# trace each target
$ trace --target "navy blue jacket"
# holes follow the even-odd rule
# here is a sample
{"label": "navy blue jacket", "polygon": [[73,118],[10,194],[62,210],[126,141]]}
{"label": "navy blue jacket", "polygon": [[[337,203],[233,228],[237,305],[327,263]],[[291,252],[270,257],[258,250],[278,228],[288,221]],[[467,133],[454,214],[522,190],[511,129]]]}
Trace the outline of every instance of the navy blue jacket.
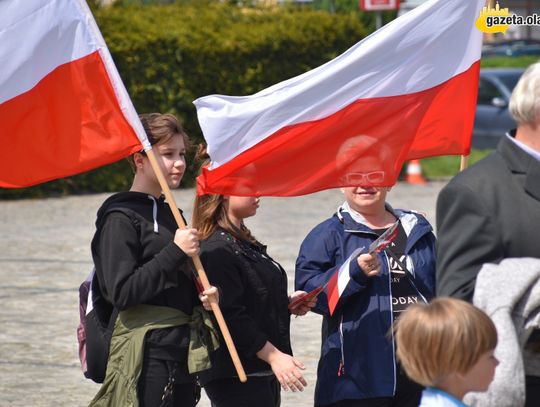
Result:
{"label": "navy blue jacket", "polygon": [[[354,260],[350,262],[349,274],[351,278],[341,296],[333,315],[329,315],[326,292],[320,294],[314,311],[323,315],[321,356],[319,361],[315,394],[315,405],[331,404],[341,400],[380,397],[390,397],[395,394],[396,368],[392,329],[391,282],[386,255],[381,252],[382,271],[377,277],[367,278]],[[379,236],[365,225],[357,222],[342,207],[334,216],[315,227],[303,241],[296,264],[295,286],[297,290],[310,291],[326,283],[333,274],[358,247],[367,247]],[[407,256],[407,268],[414,275],[417,288],[428,301],[433,297],[435,290],[435,238],[430,223],[422,216],[414,212],[397,210],[393,213],[400,219],[408,237],[405,252]]]}

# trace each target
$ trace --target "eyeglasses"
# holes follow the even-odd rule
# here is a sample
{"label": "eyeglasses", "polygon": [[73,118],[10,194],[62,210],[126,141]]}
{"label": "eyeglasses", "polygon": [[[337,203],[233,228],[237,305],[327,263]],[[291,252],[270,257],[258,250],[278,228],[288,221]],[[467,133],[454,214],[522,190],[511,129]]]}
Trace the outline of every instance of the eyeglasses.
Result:
{"label": "eyeglasses", "polygon": [[377,184],[383,182],[385,179],[385,171],[374,171],[373,172],[363,173],[349,173],[345,174],[344,179],[347,184],[357,185],[368,184]]}

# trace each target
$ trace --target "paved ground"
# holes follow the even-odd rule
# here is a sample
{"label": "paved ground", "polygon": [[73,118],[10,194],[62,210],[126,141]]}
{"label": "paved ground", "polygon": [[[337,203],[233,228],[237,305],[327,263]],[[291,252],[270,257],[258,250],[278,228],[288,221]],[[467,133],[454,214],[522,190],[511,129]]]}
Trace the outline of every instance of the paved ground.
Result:
{"label": "paved ground", "polygon": [[[76,330],[78,319],[78,286],[91,269],[90,242],[93,233],[95,213],[107,194],[40,200],[0,201],[0,406],[87,406],[99,386],[84,378],[78,365]],[[246,222],[257,238],[269,245],[269,251],[276,260],[280,261],[289,274],[291,290],[294,273],[294,263],[300,243],[312,227],[333,213],[342,200],[341,192],[334,190],[297,198],[263,198],[258,216]],[[284,393],[282,407],[305,407],[313,405],[313,394],[320,341],[320,318],[314,314],[292,320],[292,342],[295,355],[307,365],[306,377],[310,385],[304,393]],[[398,184],[389,195],[389,201],[396,207],[411,208],[424,212],[433,225],[435,212],[435,198],[443,183],[431,183],[426,186]],[[193,190],[184,190],[176,193],[177,203],[190,215]],[[199,406],[209,407],[209,401],[204,397]]]}

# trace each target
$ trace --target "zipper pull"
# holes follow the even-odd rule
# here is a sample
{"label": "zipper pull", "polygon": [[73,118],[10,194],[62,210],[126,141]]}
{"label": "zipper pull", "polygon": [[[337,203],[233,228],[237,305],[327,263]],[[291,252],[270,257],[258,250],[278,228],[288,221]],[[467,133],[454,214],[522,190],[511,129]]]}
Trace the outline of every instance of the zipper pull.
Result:
{"label": "zipper pull", "polygon": [[340,377],[345,374],[344,364],[342,360],[341,359],[339,365],[338,369],[337,376]]}

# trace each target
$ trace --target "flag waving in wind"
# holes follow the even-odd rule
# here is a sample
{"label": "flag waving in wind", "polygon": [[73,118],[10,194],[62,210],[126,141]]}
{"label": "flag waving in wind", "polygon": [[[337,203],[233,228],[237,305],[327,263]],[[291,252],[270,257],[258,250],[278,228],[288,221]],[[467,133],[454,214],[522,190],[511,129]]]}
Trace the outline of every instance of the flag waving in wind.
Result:
{"label": "flag waving in wind", "polygon": [[335,187],[357,185],[388,186],[394,184],[404,161],[438,155],[468,154],[475,112],[482,34],[474,25],[485,0],[430,0],[382,28],[331,61],[315,69],[249,96],[239,97],[212,95],[200,98],[194,101],[212,163],[198,178],[198,194],[215,193],[237,195],[295,196]]}
{"label": "flag waving in wind", "polygon": [[0,153],[0,187],[23,187],[89,170],[116,161],[150,145],[93,17],[84,0],[1,0],[0,5],[0,102],[0,138],[2,142]]}

